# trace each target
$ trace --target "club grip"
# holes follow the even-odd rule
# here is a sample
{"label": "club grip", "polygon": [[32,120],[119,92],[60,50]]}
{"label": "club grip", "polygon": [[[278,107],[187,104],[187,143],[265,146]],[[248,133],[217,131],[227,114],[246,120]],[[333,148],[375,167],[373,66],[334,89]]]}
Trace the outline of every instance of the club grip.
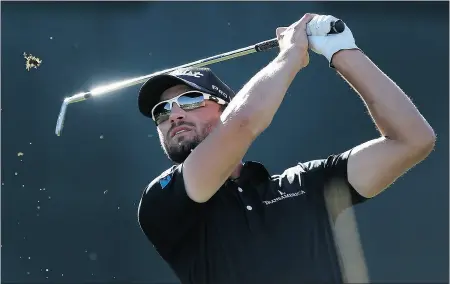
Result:
{"label": "club grip", "polygon": [[329,33],[327,34],[335,34],[342,33],[345,29],[345,24],[342,20],[338,20],[335,22],[331,22],[330,24],[331,28]]}
{"label": "club grip", "polygon": [[[328,35],[342,33],[345,29],[345,24],[342,20],[338,20],[334,22],[331,22],[330,25],[330,31],[327,33]],[[307,29],[306,31],[308,36],[312,35],[311,34],[310,30],[308,25],[307,24]]]}
{"label": "club grip", "polygon": [[268,40],[255,44],[254,49],[255,47],[256,52],[260,52],[269,50],[279,46],[279,44],[277,38],[269,40]]}
{"label": "club grip", "polygon": [[[255,48],[256,52],[268,51],[269,50],[279,46],[279,45],[277,38],[265,41],[255,44],[254,48]],[[338,20],[330,23],[330,32],[327,34],[335,34],[342,33],[345,29],[345,24],[342,20]],[[307,30],[307,34],[309,34],[308,29]]]}

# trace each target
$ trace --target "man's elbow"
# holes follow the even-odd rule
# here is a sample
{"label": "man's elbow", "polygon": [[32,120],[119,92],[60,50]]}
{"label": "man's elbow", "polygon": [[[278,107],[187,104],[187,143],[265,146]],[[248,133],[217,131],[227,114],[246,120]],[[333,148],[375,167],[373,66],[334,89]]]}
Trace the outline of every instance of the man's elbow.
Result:
{"label": "man's elbow", "polygon": [[409,149],[408,153],[412,154],[416,153],[420,156],[427,155],[431,153],[435,146],[436,139],[436,135],[433,129],[427,121],[423,117],[414,123],[409,126],[404,130],[402,135],[397,137],[392,137],[392,139],[396,140]]}
{"label": "man's elbow", "polygon": [[434,149],[436,141],[436,135],[433,129],[428,125],[427,125],[426,129],[415,139],[409,143],[409,147],[411,156],[415,157],[417,159],[415,159],[417,163],[427,158]]}
{"label": "man's elbow", "polygon": [[429,153],[434,149],[437,137],[434,131],[430,125],[429,130],[429,132],[424,142],[424,146],[425,150]]}
{"label": "man's elbow", "polygon": [[436,136],[433,134],[434,135],[430,135],[430,136],[423,144],[419,151],[422,153],[424,159],[429,156],[434,149],[435,147],[436,140]]}
{"label": "man's elbow", "polygon": [[430,125],[426,124],[425,128],[421,136],[418,140],[416,146],[418,151],[422,153],[427,155],[431,153],[435,146],[436,140],[436,135],[434,131]]}

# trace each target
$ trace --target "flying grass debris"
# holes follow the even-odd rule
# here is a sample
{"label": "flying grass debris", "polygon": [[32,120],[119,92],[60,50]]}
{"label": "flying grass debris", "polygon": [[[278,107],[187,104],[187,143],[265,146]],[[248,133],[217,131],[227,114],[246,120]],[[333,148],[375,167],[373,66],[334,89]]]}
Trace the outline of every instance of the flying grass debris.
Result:
{"label": "flying grass debris", "polygon": [[31,54],[27,55],[24,51],[24,57],[26,60],[26,67],[27,71],[30,71],[31,68],[33,68],[37,69],[40,65],[42,62],[42,60],[37,57],[36,57]]}

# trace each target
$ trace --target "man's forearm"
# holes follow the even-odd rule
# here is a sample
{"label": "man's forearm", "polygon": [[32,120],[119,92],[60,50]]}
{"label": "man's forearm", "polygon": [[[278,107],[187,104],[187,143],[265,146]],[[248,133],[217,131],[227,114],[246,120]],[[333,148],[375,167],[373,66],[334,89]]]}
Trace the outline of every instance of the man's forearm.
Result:
{"label": "man's forearm", "polygon": [[343,50],[334,55],[333,60],[333,64],[337,70],[360,95],[366,104],[381,134],[395,140],[414,145],[420,146],[434,143],[435,136],[431,127],[428,123],[422,116],[411,101],[397,85],[380,70],[360,50]]}
{"label": "man's forearm", "polygon": [[242,121],[252,132],[256,136],[266,129],[271,122],[285,95],[287,90],[300,69],[295,57],[297,56],[293,51],[282,52],[271,62],[254,76],[239,92],[233,99],[222,115],[222,121],[233,120]]}

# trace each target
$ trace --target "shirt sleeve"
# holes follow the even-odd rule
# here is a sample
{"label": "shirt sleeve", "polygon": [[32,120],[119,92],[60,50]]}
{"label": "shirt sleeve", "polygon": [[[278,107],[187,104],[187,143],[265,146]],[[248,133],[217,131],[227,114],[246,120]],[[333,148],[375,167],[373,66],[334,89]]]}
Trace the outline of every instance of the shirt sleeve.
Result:
{"label": "shirt sleeve", "polygon": [[172,256],[174,250],[187,234],[200,221],[203,204],[193,201],[187,194],[185,187],[182,171],[183,164],[171,168],[152,181],[145,190],[142,195],[138,210],[138,221],[143,232],[161,256],[167,260]]}
{"label": "shirt sleeve", "polygon": [[299,164],[304,171],[304,175],[305,183],[316,187],[315,190],[322,190],[328,206],[333,206],[339,212],[351,206],[362,203],[369,199],[364,197],[357,192],[349,182],[348,179],[347,170],[348,160],[352,150],[350,150],[340,154],[332,155],[325,159],[311,161]]}

